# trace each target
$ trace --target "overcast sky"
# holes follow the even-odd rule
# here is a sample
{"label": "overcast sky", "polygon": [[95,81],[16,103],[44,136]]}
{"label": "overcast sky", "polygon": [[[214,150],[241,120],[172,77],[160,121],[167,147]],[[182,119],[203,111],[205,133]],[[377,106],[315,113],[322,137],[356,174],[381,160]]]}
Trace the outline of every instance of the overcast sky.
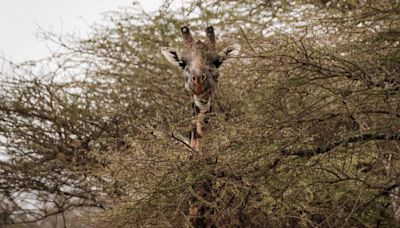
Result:
{"label": "overcast sky", "polygon": [[[0,0],[0,56],[4,57],[14,62],[36,59],[44,57],[49,53],[45,43],[40,41],[36,36],[38,25],[46,30],[52,30],[56,32],[70,33],[74,32],[83,36],[88,30],[89,25],[101,20],[101,13],[104,12],[114,10],[132,5],[133,0]],[[140,0],[142,7],[148,11],[154,11],[162,4],[163,0]]]}

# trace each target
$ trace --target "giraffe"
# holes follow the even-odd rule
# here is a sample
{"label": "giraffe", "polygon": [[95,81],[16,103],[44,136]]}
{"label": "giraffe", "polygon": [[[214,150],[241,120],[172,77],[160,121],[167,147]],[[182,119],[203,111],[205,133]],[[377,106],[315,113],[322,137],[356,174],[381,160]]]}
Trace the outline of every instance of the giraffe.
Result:
{"label": "giraffe", "polygon": [[208,121],[206,115],[211,112],[211,104],[214,91],[218,82],[219,74],[219,68],[229,56],[238,54],[241,46],[237,44],[224,48],[220,53],[216,50],[216,40],[214,30],[212,26],[206,27],[206,37],[204,43],[200,40],[195,40],[192,36],[188,27],[184,25],[181,30],[183,41],[183,47],[179,49],[171,48],[166,48],[162,49],[162,53],[169,62],[182,70],[185,78],[185,89],[191,93],[193,102],[192,105],[192,115],[193,119],[191,124],[189,136],[189,144],[192,149],[199,150],[199,138],[203,137],[205,132],[204,128]]}

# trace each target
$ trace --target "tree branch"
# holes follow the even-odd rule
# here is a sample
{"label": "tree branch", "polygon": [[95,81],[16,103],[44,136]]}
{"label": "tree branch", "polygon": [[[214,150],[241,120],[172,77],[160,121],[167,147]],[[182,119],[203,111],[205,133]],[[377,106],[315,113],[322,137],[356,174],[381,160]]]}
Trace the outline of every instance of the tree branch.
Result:
{"label": "tree branch", "polygon": [[287,149],[281,150],[281,154],[286,155],[294,155],[298,156],[311,157],[317,155],[326,153],[334,149],[339,146],[344,145],[346,145],[350,143],[363,142],[377,140],[400,140],[400,133],[368,133],[356,136],[352,136],[335,142],[330,143],[326,145],[312,148],[310,149],[305,149],[293,150]]}

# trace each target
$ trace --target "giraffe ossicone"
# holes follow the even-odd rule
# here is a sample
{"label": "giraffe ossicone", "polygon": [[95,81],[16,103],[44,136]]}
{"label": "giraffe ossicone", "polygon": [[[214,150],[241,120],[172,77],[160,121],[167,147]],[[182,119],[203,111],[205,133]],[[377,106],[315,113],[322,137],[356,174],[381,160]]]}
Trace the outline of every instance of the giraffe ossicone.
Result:
{"label": "giraffe ossicone", "polygon": [[183,41],[183,46],[180,48],[163,48],[161,51],[167,60],[173,65],[181,68],[185,77],[185,87],[191,94],[193,98],[192,110],[193,120],[191,126],[189,139],[190,145],[193,149],[198,149],[198,139],[204,135],[203,127],[206,123],[206,115],[211,112],[211,102],[214,91],[218,82],[219,74],[219,67],[231,56],[238,55],[241,46],[237,44],[225,48],[221,51],[217,53],[216,46],[216,40],[214,30],[212,26],[207,27],[205,31],[206,34],[204,42],[200,40],[195,40],[191,35],[189,27],[183,26],[181,30]]}

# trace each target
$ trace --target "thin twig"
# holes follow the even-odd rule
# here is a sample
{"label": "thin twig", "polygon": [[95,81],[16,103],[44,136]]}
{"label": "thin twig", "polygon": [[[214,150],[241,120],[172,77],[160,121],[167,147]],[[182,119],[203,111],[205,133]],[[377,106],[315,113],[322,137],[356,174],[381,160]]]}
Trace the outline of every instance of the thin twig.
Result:
{"label": "thin twig", "polygon": [[251,50],[255,53],[256,53],[255,49],[253,48],[246,35],[244,31],[240,25],[239,28],[240,30],[243,35],[243,37],[244,37],[246,42]]}
{"label": "thin twig", "polygon": [[175,136],[174,133],[171,133],[171,137],[176,140],[180,142],[189,148],[194,151],[197,151],[193,148],[187,143],[181,139]]}

